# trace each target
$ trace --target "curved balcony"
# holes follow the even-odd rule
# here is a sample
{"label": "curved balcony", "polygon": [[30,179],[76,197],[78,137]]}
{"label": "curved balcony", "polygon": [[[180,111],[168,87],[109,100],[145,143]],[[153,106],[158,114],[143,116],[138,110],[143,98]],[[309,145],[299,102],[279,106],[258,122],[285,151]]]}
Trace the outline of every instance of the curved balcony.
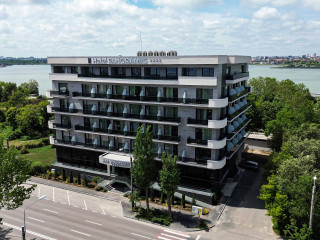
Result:
{"label": "curved balcony", "polygon": [[228,97],[220,99],[209,99],[209,107],[212,108],[223,108],[227,106],[228,104]]}
{"label": "curved balcony", "polygon": [[217,161],[213,160],[207,160],[207,168],[212,169],[222,169],[226,164],[226,157],[221,158],[223,159]]}
{"label": "curved balcony", "polygon": [[247,80],[249,77],[249,72],[242,72],[244,73],[239,73],[231,75],[227,75],[226,78],[226,83],[229,84],[234,84],[244,80]]}
{"label": "curved balcony", "polygon": [[196,139],[188,138],[187,141],[187,145],[189,146],[205,148],[212,149],[221,149],[226,146],[226,137],[225,137],[220,140],[206,140]]}
{"label": "curved balcony", "polygon": [[209,120],[208,123],[208,128],[213,129],[219,129],[223,128],[227,126],[227,118],[225,118],[221,120]]}
{"label": "curved balcony", "polygon": [[220,140],[208,140],[207,146],[209,147],[207,148],[214,149],[221,149],[225,147],[226,145],[226,140],[227,138],[226,137]]}
{"label": "curved balcony", "polygon": [[53,107],[50,103],[48,106],[47,104],[47,113],[53,113],[52,108]]}
{"label": "curved balcony", "polygon": [[46,92],[46,96],[47,98],[51,98],[56,97],[65,98],[69,96],[69,91],[67,90],[63,91],[47,90]]}

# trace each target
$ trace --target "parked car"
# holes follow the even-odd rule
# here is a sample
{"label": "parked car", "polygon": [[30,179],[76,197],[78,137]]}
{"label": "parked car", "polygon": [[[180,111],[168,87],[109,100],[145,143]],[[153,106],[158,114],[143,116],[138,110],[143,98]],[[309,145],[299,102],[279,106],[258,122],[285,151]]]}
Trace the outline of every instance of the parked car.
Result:
{"label": "parked car", "polygon": [[252,161],[244,161],[240,162],[238,166],[245,169],[258,171],[259,169],[259,163]]}

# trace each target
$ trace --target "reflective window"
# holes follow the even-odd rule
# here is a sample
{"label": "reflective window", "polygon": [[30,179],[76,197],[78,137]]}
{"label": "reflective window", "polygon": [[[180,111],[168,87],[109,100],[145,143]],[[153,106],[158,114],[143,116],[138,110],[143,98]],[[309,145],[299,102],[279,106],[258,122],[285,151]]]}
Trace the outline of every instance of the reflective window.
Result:
{"label": "reflective window", "polygon": [[182,71],[182,75],[185,76],[197,76],[197,68],[183,68]]}
{"label": "reflective window", "polygon": [[211,77],[215,76],[214,75],[214,68],[202,68],[202,76]]}

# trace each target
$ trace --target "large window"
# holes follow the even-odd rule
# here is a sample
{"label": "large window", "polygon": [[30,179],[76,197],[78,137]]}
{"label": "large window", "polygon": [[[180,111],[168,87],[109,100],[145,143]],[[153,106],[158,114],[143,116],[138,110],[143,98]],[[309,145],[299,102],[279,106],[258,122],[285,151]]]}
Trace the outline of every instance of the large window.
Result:
{"label": "large window", "polygon": [[98,94],[106,94],[108,89],[108,85],[104,84],[98,84],[97,86]]}
{"label": "large window", "polygon": [[130,107],[130,113],[133,114],[139,115],[141,111],[142,106],[141,105],[131,104]]}
{"label": "large window", "polygon": [[88,101],[83,101],[83,109],[86,110],[90,110],[91,112],[93,105],[93,103]]}
{"label": "large window", "polygon": [[71,121],[70,120],[70,116],[61,115],[61,124],[66,126],[70,125]]}
{"label": "large window", "polygon": [[197,76],[197,68],[183,68],[182,71],[183,76]]}
{"label": "large window", "polygon": [[178,146],[177,145],[169,144],[164,144],[164,151],[168,154],[178,155],[177,154],[178,150]]}
{"label": "large window", "polygon": [[156,97],[158,93],[158,87],[147,87],[145,88],[146,90],[146,96],[152,97]]}
{"label": "large window", "polygon": [[65,73],[65,67],[61,66],[53,66],[53,73]]}
{"label": "large window", "polygon": [[82,92],[86,94],[90,94],[92,87],[92,85],[90,84],[82,84]]}
{"label": "large window", "polygon": [[115,120],[113,121],[114,129],[114,130],[121,131],[124,129],[125,123],[124,121],[119,121]]}
{"label": "large window", "polygon": [[142,88],[141,86],[129,86],[129,94],[130,96],[139,97],[141,92]]}
{"label": "large window", "polygon": [[84,125],[85,127],[89,127],[92,128],[95,121],[95,119],[93,118],[89,118],[85,117],[84,120]]}
{"label": "large window", "polygon": [[125,77],[126,75],[126,68],[124,67],[112,67],[111,70],[112,75],[115,77]]}
{"label": "large window", "polygon": [[99,111],[104,112],[106,112],[108,108],[108,103],[106,102],[100,102],[99,101],[98,106]]}
{"label": "large window", "polygon": [[214,68],[202,68],[202,76],[211,77],[215,76],[214,75]]}
{"label": "large window", "polygon": [[210,109],[196,109],[196,119],[199,120],[212,120],[212,110]]}
{"label": "large window", "polygon": [[146,107],[145,105],[146,115],[153,116],[157,116],[158,111],[158,107],[157,106],[153,106],[147,105]]}
{"label": "large window", "polygon": [[196,91],[196,98],[199,99],[212,99],[213,97],[213,90],[211,89],[201,89],[197,88]]}
{"label": "large window", "polygon": [[69,108],[69,104],[67,99],[60,99],[60,108],[64,109],[62,108],[66,109]]}
{"label": "large window", "polygon": [[141,68],[139,67],[132,67],[131,70],[131,76],[134,77],[141,77]]}
{"label": "large window", "polygon": [[58,84],[59,90],[59,95],[63,95],[68,93],[68,84],[66,83],[60,83]]}
{"label": "large window", "polygon": [[146,67],[145,70],[145,76],[148,77],[160,77],[160,68],[158,67]]}
{"label": "large window", "polygon": [[115,113],[123,113],[124,108],[124,104],[118,103],[114,103],[113,105],[113,109]]}
{"label": "large window", "polygon": [[[154,135],[157,135],[158,133],[158,124],[153,124],[149,125],[149,124],[145,127],[151,126],[150,130],[152,131]],[[156,152],[157,150],[159,148],[156,148]]]}
{"label": "large window", "polygon": [[112,86],[113,90],[113,94],[118,95],[122,95],[124,89],[123,85],[114,85]]}
{"label": "large window", "polygon": [[174,107],[164,107],[164,116],[167,117],[177,118],[178,116],[178,108]]}
{"label": "large window", "polygon": [[169,67],[165,70],[167,71],[166,74],[167,78],[171,78],[173,79],[177,78],[178,74],[177,68],[171,67]]}
{"label": "large window", "polygon": [[71,66],[71,73],[73,74],[77,74],[78,72],[78,67],[76,66]]}
{"label": "large window", "polygon": [[202,129],[196,128],[195,130],[195,134],[196,140],[211,140],[212,138],[212,130],[210,129]]}
{"label": "large window", "polygon": [[178,127],[176,126],[165,125],[164,128],[164,135],[167,136],[178,136]]}
{"label": "large window", "polygon": [[171,88],[165,87],[164,90],[164,97],[170,99],[178,98],[178,88]]}
{"label": "large window", "polygon": [[135,122],[131,122],[130,125],[130,131],[133,132],[137,132],[138,131],[138,127],[142,124],[141,123]]}
{"label": "large window", "polygon": [[100,129],[102,129],[107,130],[110,123],[110,120],[104,119],[100,119],[99,121],[99,125]]}
{"label": "large window", "polygon": [[211,158],[211,150],[209,149],[199,148],[195,148],[195,159],[198,160],[210,160]]}

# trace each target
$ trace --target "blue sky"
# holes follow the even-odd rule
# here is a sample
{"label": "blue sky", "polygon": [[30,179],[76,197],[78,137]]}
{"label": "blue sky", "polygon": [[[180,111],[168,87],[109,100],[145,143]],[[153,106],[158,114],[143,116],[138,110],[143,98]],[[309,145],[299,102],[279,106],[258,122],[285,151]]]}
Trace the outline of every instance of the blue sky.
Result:
{"label": "blue sky", "polygon": [[142,34],[143,50],[177,50],[179,55],[208,54],[236,54],[256,56],[269,55],[298,55],[315,52],[320,56],[320,0],[182,0],[35,0],[0,0],[0,56],[34,56],[38,57],[76,55],[135,55],[140,48],[140,30]]}

